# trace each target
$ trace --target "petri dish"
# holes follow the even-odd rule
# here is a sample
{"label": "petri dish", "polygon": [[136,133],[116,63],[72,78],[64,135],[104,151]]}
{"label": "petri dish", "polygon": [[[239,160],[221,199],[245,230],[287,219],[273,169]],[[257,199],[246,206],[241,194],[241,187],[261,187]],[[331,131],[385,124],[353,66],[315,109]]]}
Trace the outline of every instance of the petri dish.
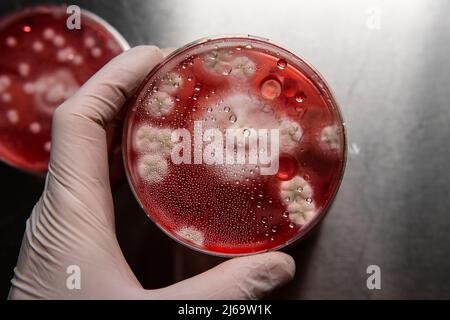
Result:
{"label": "petri dish", "polygon": [[151,71],[141,87],[129,102],[122,142],[125,170],[131,187],[138,201],[150,219],[172,238],[194,250],[214,255],[229,257],[282,249],[307,235],[326,214],[338,190],[344,171],[346,159],[345,126],[337,103],[326,81],[308,62],[286,49],[265,39],[252,36],[225,36],[198,40],[175,51]]}
{"label": "petri dish", "polygon": [[81,9],[80,17],[81,29],[69,29],[66,24],[68,17],[66,6],[52,5],[43,5],[23,8],[0,18],[0,50],[1,54],[0,67],[0,159],[14,167],[33,173],[41,173],[47,171],[51,146],[51,120],[54,109],[77,91],[79,87],[112,58],[129,48],[128,44],[116,30],[104,20],[92,13]]}

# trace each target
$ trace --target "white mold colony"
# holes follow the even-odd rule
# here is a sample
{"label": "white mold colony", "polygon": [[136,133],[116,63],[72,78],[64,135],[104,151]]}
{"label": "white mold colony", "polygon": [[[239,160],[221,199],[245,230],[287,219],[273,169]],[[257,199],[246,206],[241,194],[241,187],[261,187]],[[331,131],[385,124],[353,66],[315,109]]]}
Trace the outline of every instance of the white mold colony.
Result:
{"label": "white mold colony", "polygon": [[256,65],[252,60],[245,56],[240,56],[234,58],[232,54],[226,50],[214,50],[204,55],[204,63],[207,70],[219,74],[226,75],[230,75],[238,79],[244,80],[251,77],[256,71]]}
{"label": "white mold colony", "polygon": [[141,178],[150,183],[156,183],[162,181],[168,173],[168,168],[167,161],[161,155],[157,154],[148,154],[141,157],[138,161],[137,169],[138,167],[138,172]]}
{"label": "white mold colony", "polygon": [[338,150],[340,147],[340,130],[338,126],[336,125],[332,125],[326,127],[322,130],[320,139],[325,148],[333,150]]}
{"label": "white mold colony", "polygon": [[294,223],[300,225],[304,225],[311,221],[316,214],[316,209],[312,199],[313,194],[312,189],[308,182],[299,176],[295,176],[292,180],[281,182],[280,189],[281,200],[286,204],[289,219]]}
{"label": "white mold colony", "polygon": [[204,242],[204,236],[202,232],[197,229],[193,227],[184,227],[182,228],[176,232],[177,235],[182,238],[199,246],[203,246]]}
{"label": "white mold colony", "polygon": [[[133,148],[138,154],[138,172],[141,178],[148,183],[157,183],[162,181],[168,174],[168,161],[167,159],[170,155],[173,145],[171,141],[171,130],[167,128],[157,128],[147,124],[143,124],[133,131]],[[176,92],[181,86],[182,82],[181,76],[173,72],[163,77],[160,88],[154,92],[149,98],[145,107],[148,112],[155,118],[159,118],[163,117],[171,112],[175,105],[175,100],[172,94]]]}

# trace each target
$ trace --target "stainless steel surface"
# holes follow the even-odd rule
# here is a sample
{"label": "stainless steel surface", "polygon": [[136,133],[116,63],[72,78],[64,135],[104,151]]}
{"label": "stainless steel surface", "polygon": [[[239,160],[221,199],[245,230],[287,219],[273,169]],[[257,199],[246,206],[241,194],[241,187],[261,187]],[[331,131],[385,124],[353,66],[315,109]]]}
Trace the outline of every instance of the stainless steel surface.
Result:
{"label": "stainless steel surface", "polygon": [[[296,258],[298,270],[295,280],[272,296],[276,298],[450,298],[450,109],[450,3],[444,0],[438,1],[364,1],[203,1],[199,0],[123,1],[72,1],[100,15],[117,28],[132,45],[151,43],[164,47],[177,47],[203,36],[228,33],[247,33],[266,37],[283,44],[308,60],[322,73],[334,90],[347,124],[349,157],[343,184],[332,209],[318,232],[289,252]],[[160,285],[148,279],[152,276],[167,273],[167,268],[152,268],[161,264],[171,265],[176,275],[161,281],[165,284],[197,272],[218,261],[178,247],[165,238],[144,218],[125,186],[116,196],[119,227],[119,239],[126,255],[141,281],[148,287]],[[27,196],[30,204],[17,207],[17,188],[7,187],[27,178],[2,165],[0,175],[9,177],[1,182],[2,199],[1,234],[2,258],[8,259],[7,267],[14,264],[21,235],[12,234],[12,230],[21,234],[24,220],[37,195],[36,186]],[[381,267],[382,290],[368,290],[366,286],[366,268],[373,264]],[[179,251],[176,259],[165,251],[145,250],[144,244],[156,241],[153,237],[157,237],[163,248]],[[0,4],[2,13],[31,0]],[[12,270],[3,270],[2,287]],[[135,206],[132,214],[124,199]],[[126,218],[135,221],[126,225]]]}

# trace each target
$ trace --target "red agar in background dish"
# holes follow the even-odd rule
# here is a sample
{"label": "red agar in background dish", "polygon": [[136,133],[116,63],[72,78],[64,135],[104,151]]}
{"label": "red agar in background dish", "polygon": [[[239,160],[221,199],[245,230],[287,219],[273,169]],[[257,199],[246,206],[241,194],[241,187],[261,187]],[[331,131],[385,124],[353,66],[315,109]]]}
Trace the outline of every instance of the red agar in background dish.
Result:
{"label": "red agar in background dish", "polygon": [[[301,238],[324,216],[336,193],[343,175],[346,153],[343,121],[334,98],[321,76],[308,64],[285,49],[257,38],[232,37],[203,40],[187,46],[170,55],[163,63],[152,71],[130,105],[124,131],[123,150],[127,175],[136,197],[147,214],[159,227],[176,240],[194,249],[207,253],[225,256],[240,255],[278,249]],[[236,128],[245,133],[249,129],[279,129],[280,154],[278,172],[273,175],[261,175],[261,166],[246,164],[219,165],[174,163],[171,151],[177,141],[171,141],[171,133],[177,128],[186,128],[193,137],[194,126],[199,120],[204,128]]]}
{"label": "red agar in background dish", "polygon": [[86,11],[81,11],[81,29],[69,30],[66,26],[67,15],[65,6],[38,6],[24,9],[6,16],[0,19],[0,159],[16,167],[33,172],[45,172],[48,166],[51,144],[51,117],[54,109],[68,98],[97,71],[110,60],[128,47],[127,43],[113,28],[100,18]]}

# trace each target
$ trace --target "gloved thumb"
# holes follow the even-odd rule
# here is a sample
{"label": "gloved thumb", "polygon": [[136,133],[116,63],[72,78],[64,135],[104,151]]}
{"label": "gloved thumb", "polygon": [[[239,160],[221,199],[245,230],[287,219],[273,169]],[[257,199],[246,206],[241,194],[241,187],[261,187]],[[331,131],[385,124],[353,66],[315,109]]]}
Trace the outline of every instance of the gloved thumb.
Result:
{"label": "gloved thumb", "polygon": [[271,291],[281,286],[292,279],[295,273],[295,263],[292,257],[284,253],[278,252],[273,252],[236,258],[227,261],[201,274],[165,288],[149,292],[153,298],[160,299],[256,299],[263,297]]}

